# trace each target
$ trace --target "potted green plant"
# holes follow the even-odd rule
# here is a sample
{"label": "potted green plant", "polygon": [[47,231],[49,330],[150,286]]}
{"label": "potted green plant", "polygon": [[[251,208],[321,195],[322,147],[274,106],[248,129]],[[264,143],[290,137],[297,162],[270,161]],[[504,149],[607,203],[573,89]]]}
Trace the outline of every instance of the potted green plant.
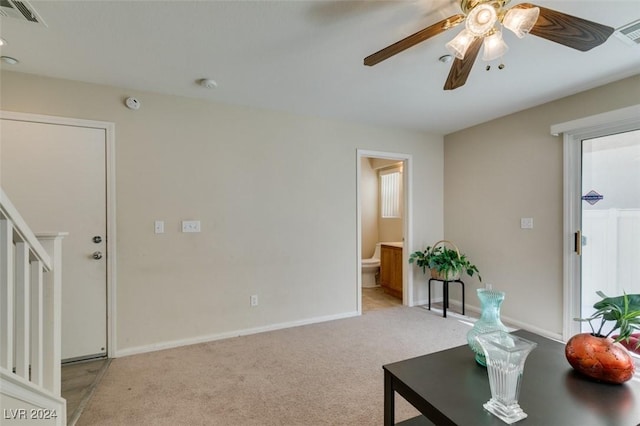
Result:
{"label": "potted green plant", "polygon": [[[482,280],[477,267],[469,261],[465,255],[460,253],[456,245],[449,241],[445,240],[440,240],[432,246],[428,246],[424,251],[417,251],[411,254],[409,258],[409,263],[414,263],[424,271],[425,275],[428,268],[433,279],[450,281],[459,279],[463,272],[472,277],[476,272],[480,281]],[[437,246],[441,243],[448,243],[454,248],[452,249],[442,246]]]}
{"label": "potted green plant", "polygon": [[[596,293],[603,299],[594,304],[596,312],[588,318],[574,318],[578,321],[588,322],[591,328],[591,333],[581,333],[574,336],[567,342],[565,349],[566,358],[574,369],[591,378],[605,382],[619,384],[631,379],[635,371],[634,362],[623,342],[632,350],[640,349],[640,343],[636,338],[634,347],[630,344],[633,340],[634,331],[640,330],[640,294],[636,294],[608,297],[600,291]],[[604,327],[611,324],[610,329]]]}

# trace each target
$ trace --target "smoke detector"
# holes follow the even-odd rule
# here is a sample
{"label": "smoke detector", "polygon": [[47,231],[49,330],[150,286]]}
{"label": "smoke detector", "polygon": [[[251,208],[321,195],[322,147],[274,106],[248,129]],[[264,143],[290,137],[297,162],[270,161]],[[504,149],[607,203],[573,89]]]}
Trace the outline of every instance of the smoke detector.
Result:
{"label": "smoke detector", "polygon": [[140,109],[141,103],[137,98],[133,97],[127,97],[125,100],[125,105],[130,109],[135,111],[136,110]]}
{"label": "smoke detector", "polygon": [[0,0],[0,17],[5,17],[17,19],[33,23],[40,24],[46,27],[46,24],[41,17],[35,10],[27,0]]}
{"label": "smoke detector", "polygon": [[208,89],[213,89],[217,87],[217,83],[214,80],[205,78],[198,80],[198,82],[199,85]]}

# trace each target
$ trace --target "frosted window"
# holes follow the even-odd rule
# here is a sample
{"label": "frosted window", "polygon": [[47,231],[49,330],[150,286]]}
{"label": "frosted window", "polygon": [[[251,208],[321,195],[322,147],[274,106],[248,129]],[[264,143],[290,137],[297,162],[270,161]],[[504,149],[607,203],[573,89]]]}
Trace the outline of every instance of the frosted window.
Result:
{"label": "frosted window", "polygon": [[380,177],[380,185],[381,217],[386,218],[397,218],[401,217],[401,194],[402,186],[401,173],[397,171],[389,173],[381,174]]}

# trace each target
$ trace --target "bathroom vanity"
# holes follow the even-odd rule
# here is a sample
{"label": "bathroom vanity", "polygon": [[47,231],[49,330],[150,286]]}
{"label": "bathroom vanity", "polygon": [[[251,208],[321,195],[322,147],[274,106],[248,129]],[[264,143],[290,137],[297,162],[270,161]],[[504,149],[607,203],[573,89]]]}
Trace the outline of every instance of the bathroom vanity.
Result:
{"label": "bathroom vanity", "polygon": [[403,293],[403,264],[402,243],[384,243],[381,245],[380,260],[380,284],[383,288],[385,292],[391,295],[402,299]]}

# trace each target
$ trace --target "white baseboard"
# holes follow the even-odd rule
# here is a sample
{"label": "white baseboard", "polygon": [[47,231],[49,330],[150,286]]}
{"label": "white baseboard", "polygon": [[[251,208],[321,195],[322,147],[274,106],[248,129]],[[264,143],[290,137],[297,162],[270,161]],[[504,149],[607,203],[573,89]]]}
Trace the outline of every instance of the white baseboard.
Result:
{"label": "white baseboard", "polygon": [[[541,328],[525,322],[514,319],[512,317],[501,315],[501,320],[507,325],[519,329],[523,329],[543,336],[552,339],[563,342],[562,333],[555,333]],[[476,313],[479,315],[481,311],[479,307],[471,306],[466,306],[466,309]]]}
{"label": "white baseboard", "polygon": [[[501,315],[501,319],[505,324],[518,329],[522,329],[559,341],[563,341],[562,333],[555,333],[530,324],[525,322],[520,321],[507,316]],[[479,307],[469,305],[465,305],[465,310],[473,312],[480,315],[481,311]],[[461,310],[461,301],[451,299],[449,302],[450,306],[454,306],[456,311]],[[416,305],[428,305],[428,299],[417,301]],[[442,302],[443,298],[439,297],[440,298],[432,298],[432,304],[438,302]]]}
{"label": "white baseboard", "polygon": [[[428,299],[422,299],[415,301],[414,307],[415,306],[429,305],[428,304]],[[442,296],[438,297],[433,297],[431,298],[431,302],[432,304],[436,303],[440,303],[444,300]],[[458,304],[459,305],[457,301],[453,300],[450,300],[450,304],[454,305]]]}
{"label": "white baseboard", "polygon": [[288,328],[312,324],[358,316],[358,311],[339,314],[312,318],[258,327],[213,334],[157,343],[146,345],[116,350],[115,357],[122,357],[184,346],[248,335]]}

